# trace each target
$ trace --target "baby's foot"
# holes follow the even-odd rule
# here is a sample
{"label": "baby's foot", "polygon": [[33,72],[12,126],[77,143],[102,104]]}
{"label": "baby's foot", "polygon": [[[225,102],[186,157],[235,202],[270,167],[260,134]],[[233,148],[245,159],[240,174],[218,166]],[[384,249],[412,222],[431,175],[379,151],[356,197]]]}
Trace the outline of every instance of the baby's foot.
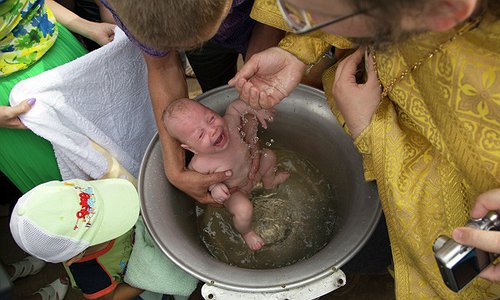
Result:
{"label": "baby's foot", "polygon": [[242,236],[245,241],[245,242],[250,249],[254,251],[259,250],[265,243],[265,241],[258,235],[253,230],[243,235]]}

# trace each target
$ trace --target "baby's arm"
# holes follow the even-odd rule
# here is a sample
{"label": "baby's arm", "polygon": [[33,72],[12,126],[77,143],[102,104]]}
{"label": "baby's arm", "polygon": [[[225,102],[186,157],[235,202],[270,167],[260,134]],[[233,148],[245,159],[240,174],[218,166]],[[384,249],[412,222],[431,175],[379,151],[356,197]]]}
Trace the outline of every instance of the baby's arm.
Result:
{"label": "baby's arm", "polygon": [[217,203],[223,204],[230,196],[231,195],[229,189],[225,184],[221,183],[217,183],[209,187],[209,191],[210,191],[212,196]]}

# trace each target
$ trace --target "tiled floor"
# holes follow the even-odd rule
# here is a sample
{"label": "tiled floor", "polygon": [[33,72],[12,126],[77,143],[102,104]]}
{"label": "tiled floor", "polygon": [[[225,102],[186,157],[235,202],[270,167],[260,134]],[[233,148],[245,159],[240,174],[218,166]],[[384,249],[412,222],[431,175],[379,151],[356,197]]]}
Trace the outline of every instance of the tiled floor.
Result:
{"label": "tiled floor", "polygon": [[[328,294],[320,297],[321,300],[338,299],[377,299],[384,300],[395,299],[394,292],[394,283],[391,276],[387,274],[376,276],[362,276],[350,282],[348,281],[346,287]],[[15,282],[12,292],[14,299],[20,299],[24,296],[30,295],[39,289],[53,281],[60,276],[66,274],[61,264],[47,264],[39,274],[25,278],[19,279]],[[25,257],[26,255],[15,243],[11,237],[8,225],[9,218],[7,206],[0,206],[0,261],[7,264],[12,263]],[[17,191],[8,186],[4,187],[0,186],[2,191],[1,202],[4,203],[8,201],[7,197],[13,197],[10,199],[17,199],[19,195],[16,195]],[[195,79],[188,79],[188,84],[190,92],[190,98],[198,95],[201,91]],[[66,300],[82,299],[83,298],[80,292],[71,288],[66,296]],[[189,300],[200,300],[202,299],[199,287],[191,296]],[[3,300],[1,295],[0,300]]]}

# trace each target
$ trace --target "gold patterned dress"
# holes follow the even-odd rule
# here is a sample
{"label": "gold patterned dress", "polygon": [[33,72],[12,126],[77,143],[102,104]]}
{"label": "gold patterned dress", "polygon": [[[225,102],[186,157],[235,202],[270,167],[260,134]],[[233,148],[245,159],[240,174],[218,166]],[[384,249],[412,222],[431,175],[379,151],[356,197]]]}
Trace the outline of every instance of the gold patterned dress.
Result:
{"label": "gold patterned dress", "polygon": [[[500,10],[488,8],[478,26],[457,35],[458,28],[442,33],[423,33],[403,42],[376,52],[377,73],[382,86],[386,87],[405,70],[410,68],[422,58],[426,58],[421,65],[398,81],[383,99],[370,124],[354,142],[362,154],[366,180],[376,180],[389,232],[394,261],[396,288],[396,298],[402,299],[495,299],[500,295],[500,285],[479,278],[459,293],[454,293],[444,285],[434,258],[432,247],[434,240],[441,234],[450,235],[454,228],[464,225],[467,220],[474,201],[479,194],[495,188],[500,188]],[[345,39],[319,32],[310,35],[300,36],[289,34],[281,41],[280,47],[294,54],[306,64],[314,64],[330,46],[346,49],[354,46]],[[273,0],[256,0],[252,15],[257,21],[286,30],[286,26]],[[343,118],[336,108],[332,95],[332,87],[336,65],[324,72],[323,79],[324,89],[333,112],[342,123]],[[441,49],[428,57],[441,44]]]}

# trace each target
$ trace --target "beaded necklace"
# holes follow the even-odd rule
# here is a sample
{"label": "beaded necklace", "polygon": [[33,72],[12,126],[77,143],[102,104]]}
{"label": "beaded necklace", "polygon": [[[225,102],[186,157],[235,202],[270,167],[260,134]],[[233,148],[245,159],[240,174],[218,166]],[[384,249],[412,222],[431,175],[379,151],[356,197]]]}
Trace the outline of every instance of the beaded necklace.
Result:
{"label": "beaded necklace", "polygon": [[[418,60],[412,65],[408,67],[402,71],[395,77],[388,82],[386,86],[384,86],[380,83],[381,88],[383,88],[381,94],[381,99],[388,95],[388,93],[392,91],[395,85],[401,81],[409,74],[417,69],[424,63],[430,59],[439,52],[443,50],[448,44],[452,42],[465,33],[477,27],[481,21],[483,14],[471,20],[466,23],[459,29],[447,40],[438,45],[437,47]],[[373,49],[368,49],[372,54],[374,63],[374,67],[377,72],[377,67],[376,54]],[[378,71],[377,74],[378,77]]]}

